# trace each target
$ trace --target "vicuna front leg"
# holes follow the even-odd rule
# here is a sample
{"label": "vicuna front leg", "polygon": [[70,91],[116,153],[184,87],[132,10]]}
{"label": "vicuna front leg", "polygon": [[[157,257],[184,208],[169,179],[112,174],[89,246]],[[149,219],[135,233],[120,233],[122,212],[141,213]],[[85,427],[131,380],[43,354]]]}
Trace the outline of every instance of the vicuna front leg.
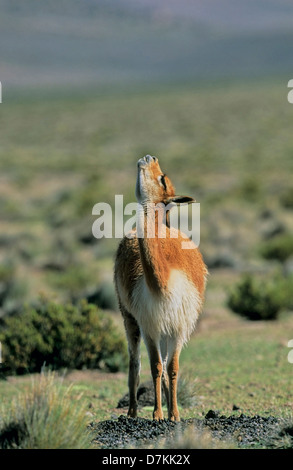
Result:
{"label": "vicuna front leg", "polygon": [[164,393],[167,405],[168,411],[169,409],[169,379],[167,371],[167,367],[168,349],[168,341],[166,337],[165,336],[162,340],[161,338],[160,346],[161,354],[163,362],[162,383]]}
{"label": "vicuna front leg", "polygon": [[153,419],[158,420],[163,419],[162,403],[162,399],[161,395],[163,367],[160,351],[158,345],[156,345],[154,341],[149,338],[146,338],[146,343],[148,351],[150,363],[152,378],[153,378],[155,401],[153,415]]}
{"label": "vicuna front leg", "polygon": [[138,406],[137,399],[137,391],[139,383],[140,365],[140,341],[141,337],[140,330],[135,319],[127,312],[123,310],[124,323],[128,341],[129,365],[128,385],[129,389],[129,405],[128,416],[133,418],[137,417],[137,410]]}

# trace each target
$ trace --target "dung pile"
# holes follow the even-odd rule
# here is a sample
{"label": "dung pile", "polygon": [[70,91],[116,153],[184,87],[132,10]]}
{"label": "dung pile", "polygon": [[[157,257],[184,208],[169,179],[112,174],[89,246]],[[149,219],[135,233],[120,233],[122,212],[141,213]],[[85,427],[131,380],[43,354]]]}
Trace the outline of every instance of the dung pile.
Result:
{"label": "dung pile", "polygon": [[184,432],[187,426],[193,426],[196,431],[208,430],[214,439],[234,441],[236,446],[240,446],[254,447],[267,442],[272,435],[276,434],[279,428],[278,421],[275,417],[271,416],[265,417],[260,416],[232,415],[227,417],[217,412],[210,410],[203,419],[192,418],[177,423],[167,420],[155,421],[142,418],[128,418],[122,414],[118,419],[112,419],[97,423],[91,423],[90,427],[94,437],[93,441],[100,447],[105,448],[127,448],[137,445],[141,447],[153,444],[162,437],[166,437],[171,440],[176,432]]}
{"label": "dung pile", "polygon": [[93,442],[100,444],[102,448],[126,448],[130,445],[141,444],[152,440],[162,436],[170,434],[174,429],[177,423],[167,420],[156,421],[142,418],[128,418],[122,414],[118,419],[107,420],[96,424],[94,423],[91,424],[91,429],[96,435]]}
{"label": "dung pile", "polygon": [[277,427],[279,421],[273,416],[263,417],[258,415],[252,416],[248,416],[244,414],[239,415],[232,415],[227,417],[217,412],[210,410],[206,415],[203,421],[203,426],[207,427],[214,437],[220,439],[231,439],[236,441],[239,445],[254,446],[267,440]]}

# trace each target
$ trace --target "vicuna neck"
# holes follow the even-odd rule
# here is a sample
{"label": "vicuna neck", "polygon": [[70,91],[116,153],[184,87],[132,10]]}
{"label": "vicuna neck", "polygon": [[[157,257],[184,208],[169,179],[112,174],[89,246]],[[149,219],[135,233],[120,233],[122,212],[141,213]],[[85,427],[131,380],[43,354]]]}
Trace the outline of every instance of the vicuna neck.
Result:
{"label": "vicuna neck", "polygon": [[169,229],[166,225],[164,203],[155,205],[153,204],[138,205],[139,207],[137,213],[137,234],[139,242],[140,254],[142,264],[147,284],[150,289],[156,293],[161,293],[166,285],[168,279],[169,269],[167,261],[164,252],[162,248],[161,239],[169,237]]}

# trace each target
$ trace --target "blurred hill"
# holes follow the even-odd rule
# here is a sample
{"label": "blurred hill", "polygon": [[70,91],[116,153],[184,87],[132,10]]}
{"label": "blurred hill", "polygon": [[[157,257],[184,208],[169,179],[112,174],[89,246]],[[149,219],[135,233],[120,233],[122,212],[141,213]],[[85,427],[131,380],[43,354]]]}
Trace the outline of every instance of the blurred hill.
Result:
{"label": "blurred hill", "polygon": [[171,83],[184,81],[250,78],[284,75],[289,77],[292,70],[293,18],[293,3],[288,0],[220,0],[183,0],[179,2],[174,0],[54,0],[42,2],[35,0],[0,0],[0,80],[7,91],[10,87],[87,86],[140,85],[156,83]]}

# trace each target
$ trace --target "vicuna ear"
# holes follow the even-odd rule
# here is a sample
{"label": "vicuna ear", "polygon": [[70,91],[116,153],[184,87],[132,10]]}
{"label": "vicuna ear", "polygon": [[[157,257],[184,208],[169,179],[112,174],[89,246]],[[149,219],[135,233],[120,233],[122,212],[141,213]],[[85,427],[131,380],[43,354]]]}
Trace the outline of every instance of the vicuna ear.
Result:
{"label": "vicuna ear", "polygon": [[177,205],[184,204],[189,204],[197,201],[191,197],[187,196],[173,196],[175,197],[171,197],[168,202],[170,203],[174,202],[173,203]]}

